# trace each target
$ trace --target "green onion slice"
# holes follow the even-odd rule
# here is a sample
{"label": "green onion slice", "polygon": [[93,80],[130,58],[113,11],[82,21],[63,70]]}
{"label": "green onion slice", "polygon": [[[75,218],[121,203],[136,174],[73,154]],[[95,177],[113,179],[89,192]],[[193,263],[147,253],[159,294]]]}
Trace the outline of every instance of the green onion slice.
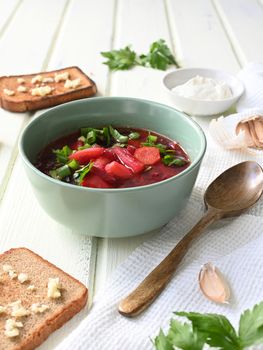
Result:
{"label": "green onion slice", "polygon": [[86,143],[91,144],[89,145],[94,145],[92,144],[96,143],[97,135],[96,136],[96,132],[93,128],[93,130],[90,130],[87,134],[86,139]]}
{"label": "green onion slice", "polygon": [[115,129],[111,126],[109,126],[109,130],[112,137],[116,142],[121,143],[127,143],[129,138],[127,137],[129,136],[125,136],[121,134]]}
{"label": "green onion slice", "polygon": [[176,166],[180,167],[185,165],[187,162],[187,160],[182,157],[177,156],[177,157],[170,154],[169,155],[165,155],[163,158],[163,163],[168,166]]}
{"label": "green onion slice", "polygon": [[56,159],[58,163],[62,164],[66,164],[68,161],[68,157],[72,152],[72,151],[68,145],[65,145],[62,149],[52,150],[52,152],[56,155]]}
{"label": "green onion slice", "polygon": [[140,138],[140,134],[137,132],[131,132],[128,136],[129,140],[136,140]]}
{"label": "green onion slice", "polygon": [[76,178],[78,182],[80,185],[86,175],[89,173],[93,166],[93,162],[89,162],[89,164],[83,167],[76,171],[74,175],[77,174],[80,176],[76,177],[78,176],[74,176],[75,180]]}
{"label": "green onion slice", "polygon": [[68,165],[71,169],[76,170],[79,168],[79,164],[77,160],[74,159],[72,160],[68,163]]}
{"label": "green onion slice", "polygon": [[56,179],[60,179],[60,180],[70,175],[71,175],[71,171],[69,166],[68,165],[64,165],[54,170],[51,170],[49,173],[52,177]]}

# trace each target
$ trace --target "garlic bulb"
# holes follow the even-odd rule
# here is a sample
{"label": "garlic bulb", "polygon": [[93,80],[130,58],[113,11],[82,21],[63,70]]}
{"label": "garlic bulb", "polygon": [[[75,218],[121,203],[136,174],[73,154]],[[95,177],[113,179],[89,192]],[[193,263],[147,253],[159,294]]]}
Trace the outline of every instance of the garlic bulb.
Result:
{"label": "garlic bulb", "polygon": [[222,274],[213,264],[209,262],[204,265],[201,269],[199,276],[199,282],[200,288],[203,293],[206,297],[212,301],[219,303],[228,303],[230,296],[230,290]]}
{"label": "garlic bulb", "polygon": [[211,135],[215,141],[226,149],[243,149],[247,148],[247,143],[245,137],[244,131],[240,131],[237,135],[232,135],[226,127],[225,128],[224,121],[224,117],[220,116],[218,119],[214,119],[210,122],[209,129]]}
{"label": "garlic bulb", "polygon": [[233,114],[225,118],[222,116],[217,119],[212,120],[209,125],[209,130],[211,135],[216,142],[226,149],[240,149],[247,152],[251,154],[256,154],[257,150],[263,149],[263,113],[261,116],[262,110],[261,113],[250,114],[246,113]]}
{"label": "garlic bulb", "polygon": [[261,149],[263,149],[263,116],[258,115],[254,115],[254,116],[249,117],[240,121],[237,125],[236,128],[236,134],[239,135],[241,131],[244,135],[245,141],[248,147],[253,147]]}

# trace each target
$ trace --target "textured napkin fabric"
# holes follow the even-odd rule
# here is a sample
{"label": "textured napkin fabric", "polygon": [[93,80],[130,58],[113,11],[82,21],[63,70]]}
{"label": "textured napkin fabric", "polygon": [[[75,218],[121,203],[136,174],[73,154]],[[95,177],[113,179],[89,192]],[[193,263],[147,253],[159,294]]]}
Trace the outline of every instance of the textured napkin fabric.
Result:
{"label": "textured napkin fabric", "polygon": [[[164,258],[183,236],[201,217],[205,210],[203,203],[203,195],[206,188],[211,181],[223,171],[234,164],[247,160],[255,160],[263,165],[262,154],[252,154],[242,151],[227,151],[216,145],[208,134],[208,148],[193,192],[187,206],[178,217],[169,222],[159,233],[148,239],[131,254],[124,263],[120,265],[107,283],[104,290],[97,296],[89,313],[76,330],[58,346],[56,350],[116,350],[120,349],[131,350],[149,350],[154,348],[151,341],[159,332],[161,326],[166,333],[170,319],[173,315],[173,311],[189,311],[221,313],[227,316],[236,327],[242,311],[263,300],[263,260],[262,256],[263,246],[263,198],[242,216],[222,220],[209,227],[193,245],[182,262],[170,283],[150,307],[141,315],[133,319],[129,319],[120,315],[117,310],[118,302],[133,290],[160,261]],[[198,277],[201,265],[210,261],[218,267],[225,276],[231,287],[231,297],[230,304],[220,305],[213,303],[205,298],[199,290]]]}

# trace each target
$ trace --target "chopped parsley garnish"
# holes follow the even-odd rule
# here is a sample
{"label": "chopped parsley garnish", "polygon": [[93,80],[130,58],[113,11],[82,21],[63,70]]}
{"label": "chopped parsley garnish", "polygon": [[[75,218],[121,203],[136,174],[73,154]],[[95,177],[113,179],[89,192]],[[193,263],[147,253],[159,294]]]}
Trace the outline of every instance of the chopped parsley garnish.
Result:
{"label": "chopped parsley garnish", "polygon": [[165,165],[170,166],[175,165],[180,167],[185,165],[186,163],[187,165],[187,160],[185,158],[177,156],[176,155],[166,154],[163,158],[162,160]]}
{"label": "chopped parsley garnish", "polygon": [[72,152],[72,151],[69,146],[65,145],[62,149],[53,150],[53,152],[56,156],[56,159],[58,163],[62,164],[66,164],[68,161],[68,157]]}
{"label": "chopped parsley garnish", "polygon": [[81,183],[87,174],[89,173],[93,166],[93,162],[90,162],[89,164],[81,168],[75,172],[76,176],[75,174],[74,178],[79,184],[81,184]]}

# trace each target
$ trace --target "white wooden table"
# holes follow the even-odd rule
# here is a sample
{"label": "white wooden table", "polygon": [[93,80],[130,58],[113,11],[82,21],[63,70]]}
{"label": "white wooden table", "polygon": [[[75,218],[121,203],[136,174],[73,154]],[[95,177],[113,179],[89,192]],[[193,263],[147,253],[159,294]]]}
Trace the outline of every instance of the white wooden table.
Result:
{"label": "white wooden table", "polygon": [[[131,44],[137,52],[146,52],[151,42],[163,37],[173,50],[182,66],[207,67],[225,69],[235,74],[245,64],[250,61],[263,61],[263,0],[93,0],[0,0],[0,75],[24,74],[56,69],[76,64],[94,79],[99,89],[99,95],[108,96],[134,96],[169,103],[161,86],[163,72],[139,67],[130,71],[110,73],[102,61],[101,52]],[[21,131],[31,118],[40,113],[14,114],[0,109],[0,252],[4,251],[12,247],[26,246],[51,261],[89,286],[90,298],[101,288],[114,270],[142,241],[150,239],[151,234],[129,239],[98,239],[89,237],[85,232],[74,232],[53,221],[39,206],[24,173],[17,148],[17,142]],[[53,349],[77,324],[81,315],[53,335],[42,345],[41,349]],[[210,118],[198,118],[197,120],[205,129]]]}

